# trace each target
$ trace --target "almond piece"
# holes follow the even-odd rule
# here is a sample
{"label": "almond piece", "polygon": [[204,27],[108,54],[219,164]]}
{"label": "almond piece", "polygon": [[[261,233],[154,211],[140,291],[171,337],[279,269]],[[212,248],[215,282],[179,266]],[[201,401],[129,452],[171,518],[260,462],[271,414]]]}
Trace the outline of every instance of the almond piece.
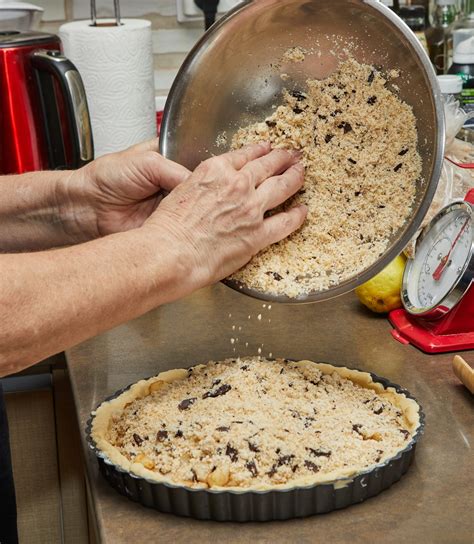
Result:
{"label": "almond piece", "polygon": [[149,458],[149,457],[142,453],[140,453],[135,457],[134,461],[141,464],[146,468],[150,470],[152,470],[155,466],[155,465],[154,461]]}
{"label": "almond piece", "polygon": [[207,482],[209,487],[218,486],[224,486],[228,483],[230,475],[229,467],[225,466],[219,466],[212,472],[208,475]]}

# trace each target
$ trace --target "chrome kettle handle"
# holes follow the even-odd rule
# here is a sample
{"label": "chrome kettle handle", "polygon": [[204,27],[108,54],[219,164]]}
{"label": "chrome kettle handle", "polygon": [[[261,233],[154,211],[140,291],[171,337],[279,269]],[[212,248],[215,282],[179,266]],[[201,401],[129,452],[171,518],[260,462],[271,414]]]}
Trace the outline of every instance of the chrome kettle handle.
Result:
{"label": "chrome kettle handle", "polygon": [[[46,129],[46,136],[50,167],[54,169],[71,167],[78,168],[93,159],[94,151],[91,125],[86,96],[82,79],[74,64],[70,61],[58,50],[37,50],[32,53],[31,61],[36,71],[41,103]],[[64,144],[60,119],[55,97],[54,80],[58,83],[64,98],[66,113],[71,131],[72,145],[72,157],[68,161]]]}

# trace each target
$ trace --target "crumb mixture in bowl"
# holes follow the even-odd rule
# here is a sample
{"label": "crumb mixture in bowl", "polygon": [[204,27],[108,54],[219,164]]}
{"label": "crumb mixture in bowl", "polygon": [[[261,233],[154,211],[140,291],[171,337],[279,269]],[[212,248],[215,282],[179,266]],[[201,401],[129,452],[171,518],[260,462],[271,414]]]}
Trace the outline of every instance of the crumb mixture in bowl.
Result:
{"label": "crumb mixture in bowl", "polygon": [[91,435],[96,445],[112,462],[133,473],[151,480],[194,488],[263,489],[315,484],[352,476],[386,461],[408,446],[420,423],[418,403],[404,395],[373,381],[370,374],[345,368],[307,361],[267,360],[259,356],[208,363],[190,368],[165,372],[154,378],[139,382],[113,400],[102,403],[93,418]]}
{"label": "crumb mixture in bowl", "polygon": [[397,233],[411,213],[422,164],[417,149],[416,121],[411,107],[399,99],[387,86],[388,81],[397,77],[395,70],[386,75],[373,68],[350,59],[343,62],[335,73],[323,80],[308,80],[306,90],[288,90],[284,92],[284,102],[264,121],[239,129],[233,138],[232,147],[237,148],[249,143],[270,139],[274,147],[301,149],[306,170],[304,187],[284,206],[305,203],[309,210],[307,220],[299,231],[255,256],[250,263],[231,277],[247,287],[265,293],[296,298],[327,289],[355,276],[377,261],[387,248],[390,239]]}

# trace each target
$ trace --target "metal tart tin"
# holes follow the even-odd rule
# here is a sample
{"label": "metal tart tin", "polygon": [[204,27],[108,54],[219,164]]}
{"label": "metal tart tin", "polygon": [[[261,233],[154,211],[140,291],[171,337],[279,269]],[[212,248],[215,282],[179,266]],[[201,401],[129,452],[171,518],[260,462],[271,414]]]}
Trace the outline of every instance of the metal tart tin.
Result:
{"label": "metal tart tin", "polygon": [[[86,435],[88,445],[97,458],[100,472],[105,478],[119,493],[140,504],[167,513],[204,520],[243,522],[285,520],[325,513],[361,502],[380,493],[399,480],[407,471],[414,458],[416,445],[423,433],[425,416],[419,403],[408,391],[384,378],[369,372],[374,382],[379,382],[386,388],[391,387],[398,393],[416,401],[419,407],[419,427],[405,448],[389,459],[348,479],[335,480],[330,483],[321,483],[300,487],[260,491],[197,489],[166,483],[159,483],[133,474],[111,462],[103,452],[98,449],[91,435],[93,414],[86,424]],[[117,397],[130,388],[133,383],[107,398],[103,402],[109,401]]]}

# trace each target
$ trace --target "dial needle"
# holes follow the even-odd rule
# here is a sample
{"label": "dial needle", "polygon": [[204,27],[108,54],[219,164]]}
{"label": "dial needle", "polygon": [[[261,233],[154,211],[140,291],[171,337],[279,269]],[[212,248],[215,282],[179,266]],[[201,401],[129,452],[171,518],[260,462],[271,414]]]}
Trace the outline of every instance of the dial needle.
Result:
{"label": "dial needle", "polygon": [[448,253],[442,258],[438,266],[432,275],[434,280],[438,281],[441,277],[441,276],[445,269],[451,254],[458,241],[462,235],[467,226],[469,222],[470,218],[467,218],[465,222],[457,235],[450,248]]}

